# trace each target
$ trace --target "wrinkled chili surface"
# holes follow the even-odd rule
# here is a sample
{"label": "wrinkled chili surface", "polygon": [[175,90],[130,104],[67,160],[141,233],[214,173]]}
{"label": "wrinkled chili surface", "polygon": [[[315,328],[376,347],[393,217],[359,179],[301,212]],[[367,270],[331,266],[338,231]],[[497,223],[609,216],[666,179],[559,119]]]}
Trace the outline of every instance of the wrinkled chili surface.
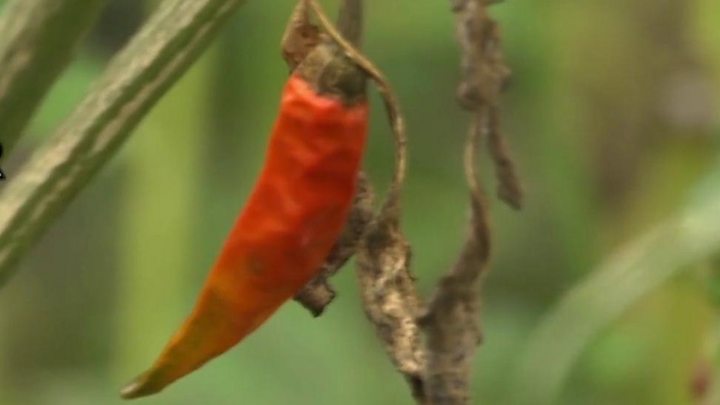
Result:
{"label": "wrinkled chili surface", "polygon": [[306,80],[294,74],[285,85],[279,115],[272,132],[264,166],[250,197],[230,233],[204,286],[192,313],[168,344],[152,368],[129,385],[122,393],[127,399],[154,393],[232,347],[260,325],[285,302],[314,277],[342,230],[351,206],[367,135],[368,106],[365,101],[348,106],[334,97],[319,95]]}

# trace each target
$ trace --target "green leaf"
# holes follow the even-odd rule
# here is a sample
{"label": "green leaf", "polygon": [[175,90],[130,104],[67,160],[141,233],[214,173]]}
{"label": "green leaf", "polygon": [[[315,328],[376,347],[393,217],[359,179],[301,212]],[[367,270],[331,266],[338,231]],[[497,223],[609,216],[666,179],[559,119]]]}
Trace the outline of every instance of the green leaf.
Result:
{"label": "green leaf", "polygon": [[105,4],[105,0],[14,0],[6,5],[0,21],[0,142],[8,152],[14,145],[42,100],[60,74],[71,60],[77,44],[95,21],[101,7]]}
{"label": "green leaf", "polygon": [[94,85],[89,94],[57,131],[50,142],[34,154],[16,179],[11,177],[4,194],[0,198],[0,287],[4,284],[11,274],[12,267],[28,247],[39,237],[70,202],[76,194],[113,155],[143,117],[172,84],[180,77],[207,46],[216,32],[243,0],[165,0],[140,31],[114,59],[100,80]]}
{"label": "green leaf", "polygon": [[586,280],[570,290],[541,322],[539,326],[530,336],[529,345],[513,385],[514,399],[513,404],[529,404],[538,405],[555,404],[574,363],[595,337],[644,296],[695,264],[704,261],[720,250],[720,167],[717,167],[700,186],[694,198],[681,213],[656,227],[646,234],[623,247],[591,273]]}

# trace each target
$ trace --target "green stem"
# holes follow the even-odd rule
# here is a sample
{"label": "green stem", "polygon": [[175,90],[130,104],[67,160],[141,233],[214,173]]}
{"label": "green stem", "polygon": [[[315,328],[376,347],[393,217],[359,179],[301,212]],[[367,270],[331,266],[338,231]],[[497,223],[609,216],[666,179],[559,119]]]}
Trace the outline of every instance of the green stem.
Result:
{"label": "green stem", "polygon": [[101,0],[15,0],[8,3],[0,20],[0,142],[6,151],[10,150],[20,137],[22,132],[54,82],[71,60],[77,44],[92,25],[105,1]]}
{"label": "green stem", "polygon": [[113,155],[143,117],[172,84],[179,78],[206,47],[219,28],[244,0],[166,0],[124,50],[114,58],[106,72],[75,111],[59,128],[51,141],[35,154],[17,177],[10,182],[0,200],[0,286],[4,285],[12,273],[13,266],[27,249],[48,227],[70,202],[76,194]]}

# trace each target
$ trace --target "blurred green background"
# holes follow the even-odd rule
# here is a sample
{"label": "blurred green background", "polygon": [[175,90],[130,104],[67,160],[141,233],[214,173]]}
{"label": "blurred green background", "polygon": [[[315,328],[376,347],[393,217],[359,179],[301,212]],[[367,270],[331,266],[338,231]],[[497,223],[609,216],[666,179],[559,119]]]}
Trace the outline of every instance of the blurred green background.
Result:
{"label": "blurred green background", "polygon": [[[533,330],[555,303],[610,253],[679,209],[700,179],[716,165],[720,141],[720,4],[715,0],[549,0],[545,1],[509,0],[491,9],[503,28],[507,58],[515,76],[504,98],[505,127],[527,189],[526,208],[519,214],[493,201],[495,259],[483,289],[484,342],[475,361],[474,404],[512,404],[517,372]],[[209,51],[161,101],[119,153],[24,259],[19,274],[0,293],[0,405],[119,404],[118,389],[150,363],[191,308],[205,275],[257,176],[287,70],[279,55],[279,40],[293,0],[251,1],[242,7]],[[407,117],[411,156],[403,225],[414,248],[413,267],[425,295],[453,261],[464,236],[468,215],[460,155],[468,119],[453,100],[459,72],[453,22],[448,1],[368,0],[366,50],[393,82]],[[333,280],[341,295],[323,316],[315,320],[295,303],[286,304],[278,314],[236,348],[156,396],[138,401],[147,404],[412,404],[405,382],[394,372],[361,309],[352,265]],[[705,261],[629,306],[622,317],[593,338],[573,367],[558,404],[715,404],[703,388],[714,376],[718,336],[717,301],[706,280],[719,261]],[[2,169],[10,176],[82,97],[89,85],[151,10],[151,1],[113,0],[74,62],[54,88],[28,132]],[[372,131],[365,166],[380,192],[388,182],[393,162],[391,138],[379,101],[374,97]],[[494,189],[492,177],[487,175],[487,188]]]}

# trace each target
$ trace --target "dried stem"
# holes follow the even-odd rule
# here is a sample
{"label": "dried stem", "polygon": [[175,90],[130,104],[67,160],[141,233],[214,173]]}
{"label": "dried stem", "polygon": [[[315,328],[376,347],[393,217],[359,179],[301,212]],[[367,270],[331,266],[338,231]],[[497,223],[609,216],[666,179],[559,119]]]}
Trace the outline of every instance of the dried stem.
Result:
{"label": "dried stem", "polygon": [[342,37],[360,50],[362,44],[363,28],[363,0],[344,0],[341,4],[339,12],[338,24],[338,30]]}
{"label": "dried stem", "polygon": [[424,350],[419,327],[416,321],[422,304],[416,292],[414,278],[410,272],[410,247],[399,228],[397,218],[393,216],[378,216],[371,224],[368,234],[362,241],[357,253],[358,275],[365,312],[372,323],[388,354],[399,372],[403,374],[410,385],[413,395],[420,403],[424,403],[424,391],[423,384],[426,365]]}

